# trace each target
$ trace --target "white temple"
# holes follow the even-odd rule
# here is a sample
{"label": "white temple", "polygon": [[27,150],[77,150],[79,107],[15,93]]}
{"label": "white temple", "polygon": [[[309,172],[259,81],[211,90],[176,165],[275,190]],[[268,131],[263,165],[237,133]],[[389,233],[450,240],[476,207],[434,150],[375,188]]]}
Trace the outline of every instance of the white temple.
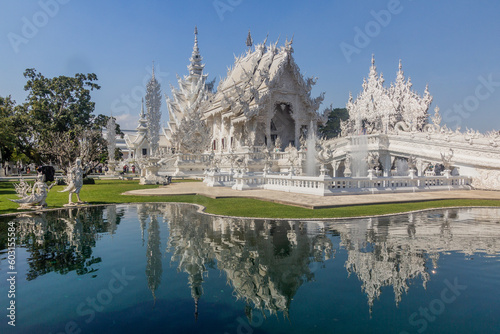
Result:
{"label": "white temple", "polygon": [[[316,136],[318,125],[326,121],[328,109],[322,114],[318,113],[324,94],[312,98],[311,90],[317,78],[304,78],[293,58],[292,41],[287,40],[283,46],[265,41],[254,46],[249,32],[247,39],[248,50],[237,58],[214,92],[213,82],[208,82],[198,44],[198,32],[195,28],[195,39],[187,75],[178,79],[178,88],[171,88],[172,97],[165,96],[169,114],[168,126],[161,130],[158,139],[159,151],[154,169],[170,175],[188,175],[204,177],[207,186],[230,186],[238,190],[258,188],[321,195],[333,195],[347,193],[374,193],[382,191],[417,191],[463,189],[500,189],[500,159],[499,132],[494,131],[484,134],[469,129],[465,132],[450,129],[441,123],[438,106],[434,110],[434,116],[428,114],[433,99],[427,86],[422,96],[413,89],[410,78],[406,78],[400,61],[395,82],[386,87],[382,74],[378,74],[373,56],[367,79],[363,79],[362,90],[354,100],[351,94],[346,105],[350,118],[341,124],[341,137],[320,141]],[[145,113],[143,108],[137,131],[125,135],[125,158],[128,165],[152,156]]]}
{"label": "white temple", "polygon": [[[187,75],[182,78],[178,77],[178,88],[171,87],[172,97],[165,96],[169,114],[168,127],[164,128],[160,136],[160,148],[180,153],[231,152],[251,152],[254,146],[274,145],[279,136],[283,149],[289,145],[299,147],[301,135],[305,135],[312,124],[316,130],[318,123],[324,123],[324,117],[317,112],[325,94],[313,98],[310,94],[315,78],[304,78],[293,58],[292,41],[286,41],[285,46],[277,46],[278,42],[266,46],[267,40],[253,48],[251,43],[246,53],[236,59],[234,65],[228,70],[227,77],[220,81],[217,91],[213,93],[213,82],[207,82],[208,74],[203,74],[204,66],[198,45],[198,32],[195,28],[195,39]],[[126,134],[126,143],[130,151],[129,158],[149,155],[150,149],[144,146],[146,136],[144,110],[142,110],[136,134]]]}
{"label": "white temple", "polygon": [[275,144],[277,138],[281,137],[282,149],[289,145],[298,147],[300,136],[306,132],[311,123],[316,128],[318,123],[323,122],[323,118],[316,112],[323,100],[323,94],[315,98],[310,97],[311,89],[315,82],[314,78],[305,79],[302,75],[293,58],[292,41],[287,41],[284,46],[278,48],[277,43],[266,46],[266,41],[252,49],[251,45],[247,53],[237,58],[233,67],[228,70],[227,77],[220,82],[215,95],[203,112],[207,125],[211,129],[212,143],[212,148],[215,152],[244,151],[249,151],[252,147]]}

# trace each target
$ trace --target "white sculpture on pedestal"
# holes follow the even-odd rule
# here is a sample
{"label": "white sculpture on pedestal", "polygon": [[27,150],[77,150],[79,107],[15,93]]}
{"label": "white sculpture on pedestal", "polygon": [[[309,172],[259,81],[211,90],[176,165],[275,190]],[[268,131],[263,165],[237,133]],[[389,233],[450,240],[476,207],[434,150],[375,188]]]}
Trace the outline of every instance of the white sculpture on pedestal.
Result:
{"label": "white sculpture on pedestal", "polygon": [[137,159],[141,171],[140,184],[162,184],[166,183],[165,178],[158,175],[158,172],[162,165],[159,148],[160,121],[161,119],[161,90],[160,85],[156,79],[153,65],[152,73],[152,77],[147,85],[146,99],[146,105],[147,109],[146,118],[147,138],[150,148],[150,155],[139,159]]}
{"label": "white sculpture on pedestal", "polygon": [[108,119],[107,126],[107,138],[108,162],[108,171],[105,173],[108,175],[114,175],[116,166],[117,164],[115,160],[116,140],[116,125],[113,116],[112,116]]}
{"label": "white sculpture on pedestal", "polygon": [[322,139],[317,142],[318,149],[317,147],[316,160],[321,163],[320,172],[320,176],[326,176],[327,171],[326,166],[332,163],[334,158],[334,153],[335,149],[328,140],[324,139]]}
{"label": "white sculpture on pedestal", "polygon": [[44,182],[44,174],[38,173],[36,181],[31,188],[23,179],[19,185],[15,184],[16,191],[21,199],[15,200],[10,201],[20,204],[18,210],[27,209],[40,209],[47,206],[46,200],[49,190],[56,184],[54,183],[49,186]]}
{"label": "white sculpture on pedestal", "polygon": [[[68,185],[65,189],[59,192],[69,192],[69,199],[68,203],[63,206],[72,206],[76,205],[87,204],[85,202],[81,201],[80,196],[80,191],[83,185],[83,176],[84,172],[81,166],[81,160],[78,158],[75,163],[75,166],[70,169],[66,178],[66,181]],[[76,194],[77,199],[77,203],[72,202],[72,193]]]}
{"label": "white sculpture on pedestal", "polygon": [[158,82],[155,77],[154,68],[153,64],[152,73],[152,77],[148,83],[146,89],[146,94],[145,98],[147,110],[146,114],[147,126],[147,132],[148,140],[150,144],[151,152],[151,156],[157,156],[159,153],[159,136],[160,132],[161,110],[160,111],[161,103],[161,88]]}

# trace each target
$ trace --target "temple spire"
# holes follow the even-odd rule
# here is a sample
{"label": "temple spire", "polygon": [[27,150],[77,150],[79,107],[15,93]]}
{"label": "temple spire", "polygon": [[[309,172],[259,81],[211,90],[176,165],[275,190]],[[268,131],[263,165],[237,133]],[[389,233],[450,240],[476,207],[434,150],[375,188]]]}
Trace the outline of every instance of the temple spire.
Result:
{"label": "temple spire", "polygon": [[146,115],[144,109],[144,98],[142,98],[141,107],[137,129],[139,132],[143,133],[147,132],[147,122]]}
{"label": "temple spire", "polygon": [[198,31],[197,26],[195,26],[195,30],[194,31],[195,37],[193,49],[193,55],[194,53],[194,52],[199,53],[198,40]]}
{"label": "temple spire", "polygon": [[190,64],[188,67],[190,75],[201,75],[203,71],[204,66],[202,63],[202,59],[203,59],[200,54],[198,44],[198,30],[196,25],[195,27],[194,34],[195,36],[192,54],[190,60]]}
{"label": "temple spire", "polygon": [[246,46],[250,48],[251,48],[253,44],[253,40],[251,36],[251,32],[250,29],[249,29],[246,41]]}
{"label": "temple spire", "polygon": [[145,118],[144,107],[144,98],[142,98],[141,104],[141,108],[140,117],[141,119]]}
{"label": "temple spire", "polygon": [[152,61],[152,80],[155,80],[154,64],[154,61]]}

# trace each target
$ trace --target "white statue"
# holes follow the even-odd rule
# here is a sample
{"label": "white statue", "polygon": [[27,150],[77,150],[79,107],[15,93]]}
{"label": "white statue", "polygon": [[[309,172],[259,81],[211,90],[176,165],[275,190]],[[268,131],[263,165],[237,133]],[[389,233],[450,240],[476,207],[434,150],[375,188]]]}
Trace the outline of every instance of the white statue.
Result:
{"label": "white statue", "polygon": [[[44,182],[44,175],[40,172],[37,177],[37,181],[33,185],[30,196],[26,194],[31,190],[28,188],[22,187],[22,190],[20,190],[21,188],[16,187],[16,191],[20,194],[19,190],[24,192],[24,196],[20,199],[16,200],[10,200],[20,204],[20,207],[17,209],[38,209],[48,206],[45,200],[47,196],[49,191],[55,183],[49,186]],[[20,182],[24,184],[24,181]]]}
{"label": "white statue", "polygon": [[75,204],[72,201],[72,194],[75,193],[77,197],[78,201],[76,204],[84,204],[81,200],[79,194],[81,189],[83,185],[83,170],[81,167],[81,160],[77,159],[74,167],[69,170],[67,177],[68,185],[65,189],[59,192],[69,192],[69,202],[64,206],[70,206]]}
{"label": "white statue", "polygon": [[453,157],[454,154],[453,149],[450,148],[448,153],[440,153],[442,161],[442,163],[444,166],[445,170],[448,170],[448,172],[451,168],[451,161]]}

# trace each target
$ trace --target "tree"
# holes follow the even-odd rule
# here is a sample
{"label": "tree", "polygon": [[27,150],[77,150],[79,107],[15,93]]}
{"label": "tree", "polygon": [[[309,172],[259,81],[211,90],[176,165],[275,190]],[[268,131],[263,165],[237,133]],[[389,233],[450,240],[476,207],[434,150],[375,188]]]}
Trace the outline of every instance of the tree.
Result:
{"label": "tree", "polygon": [[320,127],[319,131],[321,135],[327,138],[332,138],[337,137],[341,135],[341,131],[340,122],[349,119],[349,114],[346,108],[337,108],[333,109],[330,105],[331,110],[328,116],[328,120],[324,126]]}
{"label": "tree", "polygon": [[96,117],[93,113],[95,107],[95,103],[91,101],[90,91],[100,89],[100,86],[93,82],[97,80],[97,76],[93,73],[85,75],[83,74],[77,74],[73,77],[60,76],[50,79],[45,77],[34,69],[27,69],[23,75],[28,79],[25,90],[29,92],[27,98],[28,112],[32,119],[32,124],[37,135],[43,136],[50,132],[62,132],[73,131],[76,125],[80,125],[87,128],[91,128],[94,122]]}
{"label": "tree", "polygon": [[31,150],[27,144],[29,142],[27,132],[27,120],[23,112],[22,106],[17,106],[14,100],[10,96],[4,97],[0,97],[0,153],[1,161],[14,161],[21,160],[28,163]]}
{"label": "tree", "polygon": [[16,139],[14,121],[14,102],[9,95],[7,98],[0,97],[0,133],[2,134],[0,137],[0,154],[3,160],[9,160],[16,146]]}
{"label": "tree", "polygon": [[42,156],[49,156],[53,157],[52,162],[56,163],[65,173],[74,165],[76,159],[80,158],[85,169],[85,174],[100,163],[100,157],[103,151],[106,151],[106,142],[99,130],[89,129],[83,129],[78,127],[73,130],[79,135],[75,139],[70,131],[64,132],[55,132],[48,135],[48,140],[39,144],[38,149]]}
{"label": "tree", "polygon": [[87,168],[92,163],[98,163],[99,151],[105,149],[106,144],[102,136],[101,128],[106,124],[108,117],[103,115],[93,115],[95,103],[91,101],[90,91],[101,88],[95,82],[98,77],[94,74],[77,74],[73,77],[61,76],[48,79],[34,69],[27,69],[23,75],[28,79],[25,89],[28,93],[27,101],[24,105],[24,114],[28,117],[30,139],[39,154],[37,161],[43,163],[55,162],[65,171],[79,156],[83,163],[87,163]]}

